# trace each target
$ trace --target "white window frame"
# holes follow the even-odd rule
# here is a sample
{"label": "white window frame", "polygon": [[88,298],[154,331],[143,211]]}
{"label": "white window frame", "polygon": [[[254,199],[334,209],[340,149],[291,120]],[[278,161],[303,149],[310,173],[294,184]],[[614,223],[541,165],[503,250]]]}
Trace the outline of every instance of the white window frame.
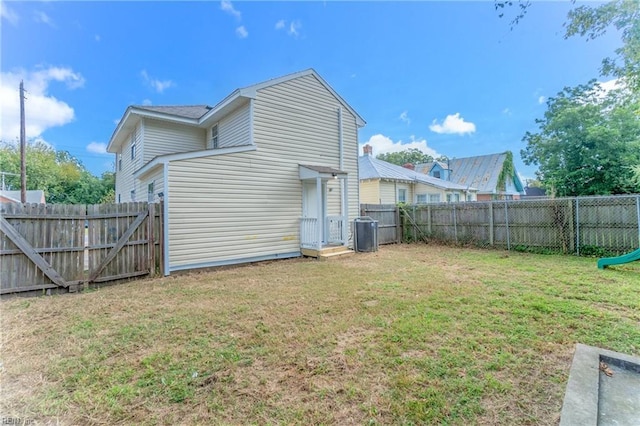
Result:
{"label": "white window frame", "polygon": [[473,201],[473,194],[469,193],[468,193],[466,197],[466,201]]}
{"label": "white window frame", "polygon": [[[407,192],[408,192],[406,188],[399,188],[397,191],[397,198],[398,202],[406,202],[407,200]],[[402,197],[401,195],[402,193]]]}
{"label": "white window frame", "polygon": [[219,147],[219,130],[218,123],[217,123],[211,127],[211,145],[212,149],[218,149]]}
{"label": "white window frame", "polygon": [[439,203],[441,200],[441,194],[437,193],[433,194],[429,194],[429,199],[428,197],[429,203]]}
{"label": "white window frame", "polygon": [[419,193],[421,194],[416,194],[416,203],[419,204],[426,204],[428,201],[428,195],[425,193]]}
{"label": "white window frame", "polygon": [[130,191],[131,201],[135,201],[136,193],[135,189],[134,189]]}
{"label": "white window frame", "polygon": [[460,202],[460,195],[461,194],[457,193],[452,194],[454,195],[453,200],[454,198],[454,202]]}

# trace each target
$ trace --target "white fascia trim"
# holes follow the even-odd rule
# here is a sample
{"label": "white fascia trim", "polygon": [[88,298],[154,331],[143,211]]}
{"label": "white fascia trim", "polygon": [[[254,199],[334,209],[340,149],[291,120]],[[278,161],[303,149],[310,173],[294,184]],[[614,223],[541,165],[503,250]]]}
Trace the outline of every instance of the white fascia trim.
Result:
{"label": "white fascia trim", "polygon": [[197,119],[197,124],[200,125],[205,122],[211,117],[240,97],[243,97],[251,99],[255,97],[255,93],[251,94],[243,89],[237,89],[216,105],[209,111],[198,120]]}
{"label": "white fascia trim", "polygon": [[124,123],[128,120],[130,115],[131,115],[131,107],[128,107],[113,133],[106,149],[107,152],[116,153],[118,153],[110,150],[113,148],[113,144],[116,139],[116,137],[121,130],[124,125]]}
{"label": "white fascia trim", "polygon": [[251,145],[255,145],[254,136],[254,98],[250,98],[249,105],[249,141]]}
{"label": "white fascia trim", "polygon": [[206,157],[245,152],[258,150],[256,145],[245,145],[242,146],[196,151],[175,154],[171,154],[158,157],[152,160],[133,174],[135,178],[137,178],[160,164],[166,164],[172,161],[185,160],[189,159]]}
{"label": "white fascia trim", "polygon": [[206,262],[184,265],[180,265],[169,267],[170,272],[195,269],[207,268],[223,266],[256,262],[279,259],[284,259],[296,257],[301,257],[302,255],[300,251],[293,251],[295,252],[277,253],[268,255],[233,259],[218,261]]}

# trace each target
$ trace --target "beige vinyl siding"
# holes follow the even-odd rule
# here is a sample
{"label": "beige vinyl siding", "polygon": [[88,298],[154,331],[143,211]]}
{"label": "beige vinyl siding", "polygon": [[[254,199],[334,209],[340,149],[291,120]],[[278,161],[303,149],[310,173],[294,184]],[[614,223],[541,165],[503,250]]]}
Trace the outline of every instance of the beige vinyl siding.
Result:
{"label": "beige vinyl siding", "polygon": [[341,207],[341,201],[342,199],[340,191],[340,180],[336,179],[332,179],[327,182],[327,215],[340,215]]}
{"label": "beige vinyl siding", "polygon": [[380,187],[380,180],[367,180],[360,182],[360,203],[365,204],[380,204],[381,202],[379,193]]}
{"label": "beige vinyl siding", "polygon": [[171,162],[169,166],[169,233],[170,267],[201,264],[295,252],[299,251],[299,219],[302,207],[302,185],[297,175],[297,165],[293,171],[288,163],[282,164],[274,163],[270,158],[263,158],[259,152],[249,152]]}
{"label": "beige vinyl siding", "polygon": [[[419,194],[427,194],[427,204],[429,201],[429,195],[438,194],[440,195],[440,202],[446,202],[446,196],[447,192],[443,189],[434,186],[422,184],[416,184],[415,188],[415,192],[416,196]],[[417,198],[413,198],[416,203]]]}
{"label": "beige vinyl siding", "polygon": [[[261,154],[280,162],[289,162],[293,165],[303,164],[323,165],[339,169],[339,151],[338,108],[343,106],[312,74],[259,90],[254,105],[254,140]],[[356,118],[346,108],[342,107],[343,147],[344,170],[348,173],[348,206],[350,221],[358,216],[359,208],[357,164],[358,152]]]}
{"label": "beige vinyl siding", "polygon": [[[257,151],[176,161],[169,163],[169,264],[171,268],[295,253],[300,251],[299,222],[302,212],[302,183],[299,177],[299,164],[322,165],[339,169],[338,107],[342,105],[312,76],[306,76],[258,90],[254,104],[253,136]],[[343,107],[344,171],[348,172],[349,222],[358,216],[357,130],[355,117]],[[339,189],[334,189],[329,199],[331,212],[340,204],[333,199],[333,192],[339,195]]]}
{"label": "beige vinyl siding", "polygon": [[247,145],[251,143],[250,138],[250,114],[249,101],[246,104],[233,111],[218,122],[218,136],[219,134],[218,147],[220,148]]}
{"label": "beige vinyl siding", "polygon": [[[120,195],[120,201],[124,203],[131,201],[131,190],[136,190],[136,201],[147,200],[140,198],[140,190],[139,185],[133,177],[133,173],[143,165],[141,152],[142,144],[141,142],[142,128],[141,124],[138,124],[131,134],[126,138],[126,142],[122,145],[121,150],[116,156],[116,167],[118,167],[119,154],[122,154],[122,168],[116,170],[116,183],[115,187],[116,197],[116,202],[118,202],[118,195]],[[131,159],[131,147],[134,140],[136,145],[136,154],[134,159]],[[146,191],[144,195],[146,198]]]}
{"label": "beige vinyl siding", "polygon": [[144,164],[161,155],[201,150],[205,149],[205,130],[200,128],[180,124],[145,118],[143,122],[144,124]]}
{"label": "beige vinyl siding", "polygon": [[396,182],[390,181],[384,181],[384,180],[380,182],[380,192],[379,196],[381,204],[396,204]]}
{"label": "beige vinyl siding", "polygon": [[[142,191],[140,201],[144,201],[159,202],[160,198],[158,197],[158,193],[165,191],[163,174],[164,170],[161,166],[157,171],[150,175],[143,178],[141,187]],[[149,200],[148,187],[150,183],[154,183],[154,192],[152,200]]]}

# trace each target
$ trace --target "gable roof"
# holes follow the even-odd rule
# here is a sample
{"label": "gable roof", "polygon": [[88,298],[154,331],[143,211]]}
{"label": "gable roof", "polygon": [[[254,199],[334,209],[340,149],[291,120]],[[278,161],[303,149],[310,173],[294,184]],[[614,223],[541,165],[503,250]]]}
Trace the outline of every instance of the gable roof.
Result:
{"label": "gable roof", "polygon": [[[500,153],[486,155],[462,158],[449,159],[450,177],[451,181],[463,185],[469,185],[478,189],[479,193],[496,193],[498,184],[499,176],[504,166],[504,163],[507,157],[507,153]],[[434,163],[416,164],[416,169],[424,173],[429,173],[433,167]],[[520,193],[524,193],[524,188],[516,172],[513,177],[515,188]]]}
{"label": "gable roof", "polygon": [[[43,190],[26,190],[26,203],[35,203],[40,204],[45,203],[45,195]],[[0,190],[0,196],[10,202],[21,203],[21,191],[5,190]]]}
{"label": "gable roof", "polygon": [[373,179],[377,179],[406,182],[419,183],[433,186],[447,190],[469,190],[476,191],[474,187],[463,185],[440,179],[380,160],[369,155],[359,156],[359,180]]}
{"label": "gable roof", "polygon": [[134,128],[137,122],[135,117],[146,117],[201,127],[204,127],[216,117],[221,115],[249,99],[255,99],[258,90],[285,82],[294,79],[310,75],[316,78],[340,103],[346,109],[355,117],[358,127],[363,127],[366,123],[362,117],[339,95],[333,89],[313,68],[275,78],[266,81],[241,88],[235,90],[213,107],[205,105],[185,106],[137,106],[133,105],[128,107],[113,133],[107,147],[107,152],[115,153],[122,142],[127,130]]}

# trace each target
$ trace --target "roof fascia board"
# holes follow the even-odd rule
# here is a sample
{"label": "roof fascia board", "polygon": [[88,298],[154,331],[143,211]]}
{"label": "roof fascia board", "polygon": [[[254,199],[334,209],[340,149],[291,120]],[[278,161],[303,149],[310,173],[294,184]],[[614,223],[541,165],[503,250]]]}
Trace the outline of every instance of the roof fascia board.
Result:
{"label": "roof fascia board", "polygon": [[231,103],[239,97],[253,98],[247,94],[243,94],[240,89],[236,89],[235,91],[230,94],[216,105],[209,111],[201,117],[196,123],[201,124],[206,121],[212,116],[218,113],[222,109]]}
{"label": "roof fascia board", "polygon": [[138,178],[157,166],[158,165],[168,163],[172,161],[175,161],[214,156],[252,151],[258,150],[256,145],[245,145],[243,146],[215,149],[211,149],[174,154],[163,155],[155,158],[141,168],[134,172],[134,177]]}

